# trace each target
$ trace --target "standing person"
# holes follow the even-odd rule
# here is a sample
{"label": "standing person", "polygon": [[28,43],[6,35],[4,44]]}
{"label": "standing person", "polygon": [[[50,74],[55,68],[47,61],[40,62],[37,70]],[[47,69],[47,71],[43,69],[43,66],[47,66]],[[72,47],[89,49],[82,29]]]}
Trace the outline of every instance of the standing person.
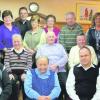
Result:
{"label": "standing person", "polygon": [[30,21],[27,20],[28,15],[28,11],[26,7],[23,7],[19,8],[19,18],[16,22],[15,20],[15,26],[16,24],[18,28],[19,27],[21,34],[23,40],[26,32],[27,31],[31,29],[31,27]]}
{"label": "standing person", "polygon": [[98,62],[100,63],[100,12],[97,12],[93,17],[92,23],[92,27],[88,30],[87,35],[87,40],[89,45],[93,47],[96,53],[98,58]]}
{"label": "standing person", "polygon": [[82,27],[78,24],[76,22],[76,17],[74,13],[72,12],[68,12],[65,16],[66,21],[66,25],[62,27],[61,32],[59,37],[59,41],[65,48],[68,53],[69,53],[69,52],[71,48],[72,47],[76,45],[76,37],[78,34],[79,32],[80,34],[84,32],[83,31]]}
{"label": "standing person", "polygon": [[93,64],[97,65],[98,63],[97,57],[95,52],[92,46],[86,45],[86,36],[83,34],[79,34],[77,37],[76,42],[77,40],[77,45],[72,47],[69,54],[68,63],[70,68],[73,67],[80,62],[79,55],[79,50],[83,47],[88,47],[90,50],[92,55],[91,59],[92,57],[91,62],[92,60]]}
{"label": "standing person", "polygon": [[40,19],[38,15],[33,15],[31,18],[31,23],[32,29],[26,32],[25,35],[24,40],[24,44],[25,48],[27,48],[33,55],[32,59],[33,58],[32,62],[33,60],[33,67],[36,66],[35,63],[35,55],[37,51],[37,49],[41,47],[41,45],[45,44],[46,42],[46,34],[44,30],[45,29],[42,29],[39,25]]}
{"label": "standing person", "polygon": [[[12,20],[13,22],[13,16],[11,11],[9,10],[5,10],[4,12],[3,10],[2,17],[4,24],[0,26],[0,48],[1,52],[3,52],[7,50],[7,48],[9,48],[13,47],[12,40],[12,35],[16,33],[20,34],[20,32],[18,28],[19,27],[15,27],[17,26],[13,25]],[[3,60],[2,58],[2,62],[3,64]]]}
{"label": "standing person", "polygon": [[46,33],[49,31],[54,32],[55,36],[56,36],[55,41],[56,44],[58,41],[60,30],[59,28],[55,26],[56,21],[56,17],[53,15],[49,15],[47,16],[46,17],[46,27],[44,29]]}
{"label": "standing person", "polygon": [[80,63],[76,65],[72,68],[71,69],[69,73],[66,85],[66,88],[69,95],[72,100],[100,100],[100,94],[99,96],[100,92],[100,70],[97,65],[92,64],[91,59],[91,55],[92,57],[90,49],[88,47],[84,47],[80,49],[79,54],[80,59]]}
{"label": "standing person", "polygon": [[36,64],[37,68],[33,69],[28,71],[27,74],[24,85],[26,95],[27,95],[29,99],[26,100],[59,100],[57,99],[59,95],[61,90],[60,87],[57,74],[54,72],[49,70],[48,67],[49,61],[47,57],[43,56],[42,56],[38,58],[37,57]]}
{"label": "standing person", "polygon": [[19,92],[19,84],[20,84],[22,89],[23,95],[23,100],[25,100],[25,96],[24,92],[23,83],[26,75],[26,71],[29,69],[31,69],[32,65],[32,55],[23,47],[21,35],[17,34],[14,34],[12,38],[13,38],[13,48],[10,48],[12,49],[6,51],[5,56],[4,62],[5,66],[6,69],[9,74],[9,77],[12,82],[12,94],[9,100],[18,100]]}
{"label": "standing person", "polygon": [[40,47],[37,51],[36,58],[40,57],[41,56],[47,56],[49,60],[49,69],[53,71],[58,73],[58,76],[61,88],[61,93],[59,97],[59,100],[64,100],[62,99],[66,100],[67,99],[67,95],[65,87],[67,76],[67,74],[65,68],[65,64],[67,63],[68,59],[67,53],[66,52],[64,48],[61,44],[57,43],[55,43],[55,37],[56,37],[54,33],[55,32],[51,32],[47,33],[47,43]]}
{"label": "standing person", "polygon": [[0,63],[0,100],[8,100],[9,96],[11,95],[12,89],[11,81],[10,80],[8,74],[5,69],[3,65]]}

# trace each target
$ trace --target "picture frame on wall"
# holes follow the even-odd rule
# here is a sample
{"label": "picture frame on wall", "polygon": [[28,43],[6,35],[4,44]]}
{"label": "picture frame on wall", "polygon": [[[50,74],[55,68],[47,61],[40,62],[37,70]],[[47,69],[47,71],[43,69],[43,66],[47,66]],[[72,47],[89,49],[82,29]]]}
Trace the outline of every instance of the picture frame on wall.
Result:
{"label": "picture frame on wall", "polygon": [[91,23],[91,21],[93,17],[93,16],[95,13],[100,11],[100,5],[96,4],[92,4],[82,3],[77,3],[76,6],[76,10],[77,22],[82,23]]}

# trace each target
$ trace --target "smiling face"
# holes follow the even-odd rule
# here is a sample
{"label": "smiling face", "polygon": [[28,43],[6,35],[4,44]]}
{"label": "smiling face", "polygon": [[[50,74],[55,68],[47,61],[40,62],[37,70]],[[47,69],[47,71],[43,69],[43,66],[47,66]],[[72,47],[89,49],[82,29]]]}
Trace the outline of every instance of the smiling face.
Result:
{"label": "smiling face", "polygon": [[13,35],[13,47],[18,50],[20,50],[20,49],[22,46],[22,40],[20,35]]}
{"label": "smiling face", "polygon": [[3,20],[5,24],[11,24],[13,19],[12,18],[9,14],[8,16],[5,16]]}
{"label": "smiling face", "polygon": [[96,17],[95,20],[95,24],[96,26],[100,26],[100,15]]}
{"label": "smiling face", "polygon": [[36,63],[37,67],[41,74],[45,73],[47,71],[48,67],[48,59],[45,57],[41,57],[37,59]]}
{"label": "smiling face", "polygon": [[54,44],[55,42],[56,37],[54,33],[55,32],[48,32],[47,35],[47,43],[50,45]]}
{"label": "smiling face", "polygon": [[80,35],[78,36],[77,37],[77,44],[79,47],[80,48],[84,47],[86,44],[86,39],[84,35]]}
{"label": "smiling face", "polygon": [[73,14],[70,13],[68,14],[67,14],[65,18],[66,20],[66,22],[68,26],[72,26],[76,23],[76,19],[74,14],[72,13]]}
{"label": "smiling face", "polygon": [[28,15],[28,11],[25,9],[21,9],[19,13],[19,15],[21,19],[22,21],[23,19],[23,21],[27,19]]}

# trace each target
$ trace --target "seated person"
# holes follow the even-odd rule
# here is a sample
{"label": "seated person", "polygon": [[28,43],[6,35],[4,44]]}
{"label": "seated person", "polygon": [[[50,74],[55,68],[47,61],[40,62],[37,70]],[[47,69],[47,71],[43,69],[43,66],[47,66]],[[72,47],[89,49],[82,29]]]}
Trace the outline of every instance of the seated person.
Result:
{"label": "seated person", "polygon": [[[24,90],[23,87],[23,82],[25,78],[26,72],[28,69],[32,67],[32,55],[23,47],[21,35],[17,34],[14,34],[12,38],[13,42],[13,48],[10,49],[6,51],[4,62],[6,69],[9,74],[10,80],[12,80],[13,88],[12,96],[10,100],[18,100],[18,92],[19,94],[18,89],[18,83],[19,81],[22,87],[22,90]],[[25,97],[25,95],[23,95],[23,100]],[[24,91],[23,92],[24,94]]]}
{"label": "seated person", "polygon": [[0,100],[8,100],[9,97],[12,91],[12,88],[10,80],[8,74],[2,64],[0,62]]}
{"label": "seated person", "polygon": [[90,49],[88,47],[84,47],[79,50],[80,63],[76,65],[70,69],[66,85],[66,89],[69,95],[72,100],[100,100],[100,70],[96,65],[92,64],[91,59],[91,55],[92,57]]}
{"label": "seated person", "polygon": [[57,100],[57,98],[59,95],[61,90],[60,87],[57,75],[55,72],[49,70],[48,67],[48,62],[49,62],[47,57],[43,56],[39,57],[36,60],[36,62],[37,68],[33,69],[28,71],[26,77],[24,84],[25,92],[27,96],[29,99],[26,100]]}
{"label": "seated person", "polygon": [[80,62],[79,57],[79,52],[80,48],[85,47],[85,46],[89,48],[91,52],[92,56],[91,59],[92,57],[91,61],[92,59],[93,64],[97,65],[98,63],[96,54],[92,46],[86,45],[86,38],[84,34],[80,34],[77,36],[77,40],[76,38],[77,45],[72,47],[70,51],[69,56],[68,63],[70,68],[73,67]]}

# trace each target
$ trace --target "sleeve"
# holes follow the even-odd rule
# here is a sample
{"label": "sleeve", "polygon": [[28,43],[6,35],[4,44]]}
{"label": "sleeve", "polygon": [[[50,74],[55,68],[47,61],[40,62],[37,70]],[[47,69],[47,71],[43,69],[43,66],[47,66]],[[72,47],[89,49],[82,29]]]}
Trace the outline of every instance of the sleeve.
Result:
{"label": "sleeve", "polygon": [[76,95],[75,86],[75,77],[73,71],[74,68],[71,68],[69,72],[69,73],[66,84],[66,89],[68,94],[72,100],[80,100],[77,94]]}
{"label": "sleeve", "polygon": [[63,46],[61,44],[59,50],[60,51],[62,56],[60,57],[62,58],[55,63],[60,67],[61,65],[61,67],[65,66],[68,61],[68,57],[66,52]]}
{"label": "sleeve", "polygon": [[29,51],[28,53],[27,62],[27,66],[30,70],[32,67],[32,55]]}
{"label": "sleeve", "polygon": [[74,59],[74,54],[75,50],[74,52],[72,47],[69,53],[68,63],[70,68],[72,68],[74,65],[74,61],[73,63]]}
{"label": "sleeve", "polygon": [[36,91],[32,89],[32,75],[30,70],[28,70],[26,76],[26,78],[24,82],[24,89],[27,96],[31,99],[36,99],[37,100],[40,95],[40,94],[36,92]]}
{"label": "sleeve", "polygon": [[[0,29],[0,50],[3,50],[5,47],[4,43],[5,41],[4,41],[3,33],[2,30]],[[0,27],[1,28],[1,27]]]}
{"label": "sleeve", "polygon": [[51,95],[49,95],[52,100],[56,99],[59,95],[61,91],[61,90],[58,78],[57,74],[55,72],[55,84],[53,89],[50,94]]}
{"label": "sleeve", "polygon": [[28,32],[26,32],[24,37],[23,44],[26,49],[30,49],[29,48],[26,41],[28,40],[28,35],[27,37]]}
{"label": "sleeve", "polygon": [[42,31],[44,32],[42,32],[39,44],[36,46],[35,50],[36,50],[41,47],[41,45],[45,44],[46,42],[46,34],[44,30]]}
{"label": "sleeve", "polygon": [[10,62],[10,57],[9,52],[11,51],[7,50],[5,53],[5,55],[4,64],[7,71],[7,72],[11,73]]}
{"label": "sleeve", "polygon": [[1,95],[0,96],[0,100],[8,100],[9,96],[11,95],[12,89],[11,81],[10,80],[7,72],[5,71],[7,70],[4,70],[2,76],[3,90]]}
{"label": "sleeve", "polygon": [[36,58],[40,57],[42,54],[42,47],[41,47],[37,50],[36,57]]}
{"label": "sleeve", "polygon": [[92,59],[92,63],[96,65],[98,64],[98,62],[96,54],[93,47],[91,45],[90,51],[91,49]]}
{"label": "sleeve", "polygon": [[93,97],[92,100],[100,100],[100,68],[99,70],[99,74],[97,78],[96,91],[96,92]]}

